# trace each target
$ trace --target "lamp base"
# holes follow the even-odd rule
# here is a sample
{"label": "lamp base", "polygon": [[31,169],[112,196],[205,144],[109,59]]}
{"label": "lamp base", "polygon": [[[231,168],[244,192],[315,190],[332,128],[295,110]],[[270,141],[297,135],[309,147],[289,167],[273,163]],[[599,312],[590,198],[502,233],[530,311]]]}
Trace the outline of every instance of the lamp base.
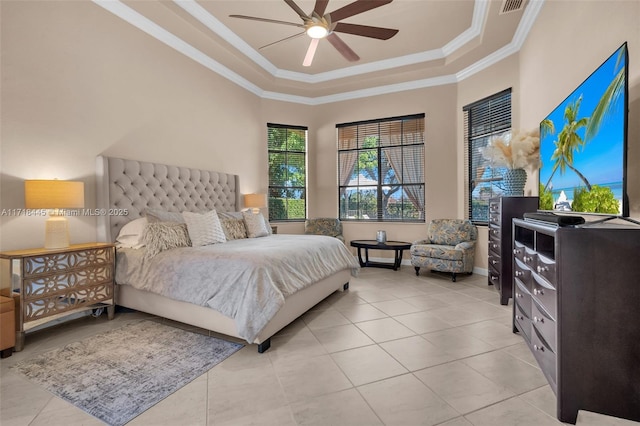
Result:
{"label": "lamp base", "polygon": [[45,223],[45,249],[56,249],[69,247],[69,237],[68,220],[63,216],[50,216]]}

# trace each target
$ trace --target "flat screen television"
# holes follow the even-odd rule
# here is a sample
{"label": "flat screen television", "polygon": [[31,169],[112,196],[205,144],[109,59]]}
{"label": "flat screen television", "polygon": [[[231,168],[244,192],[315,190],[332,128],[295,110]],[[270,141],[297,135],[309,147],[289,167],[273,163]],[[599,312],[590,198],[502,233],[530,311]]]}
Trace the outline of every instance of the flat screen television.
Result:
{"label": "flat screen television", "polygon": [[628,44],[624,43],[540,123],[540,151],[541,167],[539,171],[539,211],[566,212],[570,214],[600,214],[629,217],[629,209],[626,188],[626,169],[628,102]]}

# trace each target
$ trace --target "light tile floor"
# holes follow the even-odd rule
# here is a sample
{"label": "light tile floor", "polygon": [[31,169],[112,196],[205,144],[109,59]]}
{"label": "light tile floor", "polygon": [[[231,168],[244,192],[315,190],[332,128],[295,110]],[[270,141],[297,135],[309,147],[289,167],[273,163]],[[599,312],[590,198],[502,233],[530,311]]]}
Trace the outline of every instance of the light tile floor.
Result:
{"label": "light tile floor", "polygon": [[[336,292],[272,338],[272,347],[264,354],[258,354],[255,345],[247,346],[226,360],[133,420],[130,425],[434,425],[460,426],[557,425],[554,395],[525,344],[511,330],[511,308],[499,305],[497,292],[486,285],[486,276],[462,276],[453,284],[447,275],[424,272],[417,278],[411,266],[404,266],[398,271],[366,267],[351,282],[349,292]],[[144,318],[162,321],[188,329],[194,328],[139,313],[121,313],[111,322],[103,316],[82,318],[28,335],[25,350],[0,362],[0,422],[2,426],[25,425],[96,425],[100,422],[10,370],[11,365],[36,354]],[[578,425],[629,425],[638,423],[580,412]]]}

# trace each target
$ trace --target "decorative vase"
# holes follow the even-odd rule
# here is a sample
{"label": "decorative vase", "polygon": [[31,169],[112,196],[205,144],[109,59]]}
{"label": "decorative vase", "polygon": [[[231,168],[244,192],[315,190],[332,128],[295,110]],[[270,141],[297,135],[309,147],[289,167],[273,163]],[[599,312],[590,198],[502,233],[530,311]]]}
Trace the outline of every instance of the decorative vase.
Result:
{"label": "decorative vase", "polygon": [[524,188],[527,178],[527,172],[523,169],[519,168],[517,169],[508,169],[504,172],[503,177],[504,188],[505,190],[505,195],[510,196],[524,196]]}

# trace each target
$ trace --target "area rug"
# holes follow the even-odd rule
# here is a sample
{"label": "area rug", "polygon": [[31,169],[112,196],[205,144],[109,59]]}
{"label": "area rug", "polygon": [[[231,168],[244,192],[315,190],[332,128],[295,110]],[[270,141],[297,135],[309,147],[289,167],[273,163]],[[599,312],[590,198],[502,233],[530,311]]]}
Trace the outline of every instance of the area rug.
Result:
{"label": "area rug", "polygon": [[201,375],[240,349],[243,345],[145,320],[127,325],[42,354],[16,364],[13,368],[44,387],[52,393],[108,424],[116,426],[123,425],[174,392]]}

